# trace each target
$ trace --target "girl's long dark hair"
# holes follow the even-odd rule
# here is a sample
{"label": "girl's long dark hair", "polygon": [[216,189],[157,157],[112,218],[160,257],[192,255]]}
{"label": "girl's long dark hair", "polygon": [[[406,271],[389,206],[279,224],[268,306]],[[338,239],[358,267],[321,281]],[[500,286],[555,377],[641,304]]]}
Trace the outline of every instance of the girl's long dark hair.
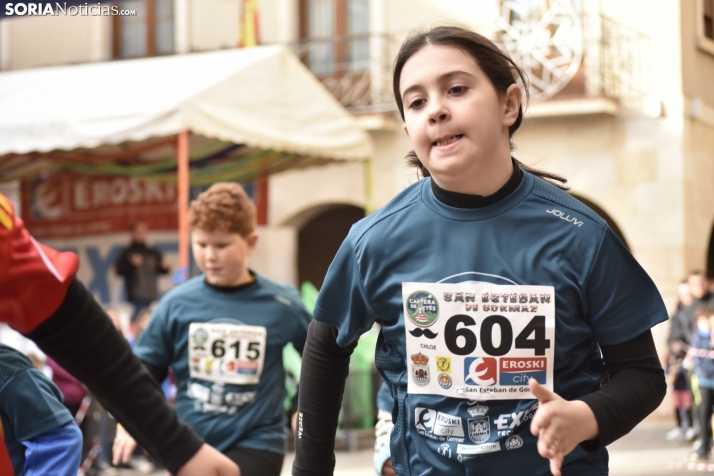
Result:
{"label": "girl's long dark hair", "polygon": [[[428,30],[412,32],[403,43],[395,61],[393,77],[393,90],[398,109],[403,121],[404,119],[404,109],[399,88],[402,69],[409,58],[426,45],[437,45],[457,48],[471,55],[491,81],[498,93],[506,94],[508,87],[520,80],[527,99],[529,95],[527,77],[509,56],[504,53],[492,42],[480,34],[461,27],[448,25],[435,27]],[[562,189],[568,189],[564,184],[568,181],[560,175],[532,168],[516,160],[517,164],[523,169],[552,183]],[[408,164],[418,169],[418,173],[425,177],[430,176],[429,172],[420,161],[413,149],[405,156]],[[521,104],[517,119],[509,128],[509,139],[517,130],[523,121],[523,107]],[[511,149],[515,148],[511,141]]]}

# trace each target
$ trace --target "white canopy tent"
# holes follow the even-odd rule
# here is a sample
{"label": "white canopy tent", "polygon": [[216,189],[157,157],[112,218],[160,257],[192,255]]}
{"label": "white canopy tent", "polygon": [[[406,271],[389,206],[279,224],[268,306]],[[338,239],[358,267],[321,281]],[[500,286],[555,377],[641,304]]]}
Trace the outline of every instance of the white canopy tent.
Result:
{"label": "white canopy tent", "polygon": [[13,71],[0,73],[0,155],[95,147],[176,134],[185,129],[204,136],[267,149],[287,151],[309,156],[343,160],[364,159],[371,155],[371,140],[365,132],[359,129],[352,117],[299,60],[285,46],[260,47],[161,57]]}
{"label": "white canopy tent", "polygon": [[[136,149],[146,150],[157,137],[178,137],[168,156],[178,158],[179,252],[181,267],[188,265],[187,212],[189,180],[189,151],[193,142],[201,137],[293,154],[298,158],[289,162],[290,167],[316,158],[336,160],[366,160],[372,155],[372,143],[368,134],[359,128],[354,119],[290,50],[282,45],[251,48],[4,72],[0,73],[0,181],[12,179],[4,172],[24,167],[27,173],[40,173],[68,151],[81,151],[81,157],[93,157],[94,163],[105,160],[107,146],[122,147],[128,142],[145,141],[147,145]],[[270,172],[270,164],[262,160],[259,169]],[[133,152],[124,148],[120,155],[124,158]],[[284,163],[275,170],[287,167]]]}

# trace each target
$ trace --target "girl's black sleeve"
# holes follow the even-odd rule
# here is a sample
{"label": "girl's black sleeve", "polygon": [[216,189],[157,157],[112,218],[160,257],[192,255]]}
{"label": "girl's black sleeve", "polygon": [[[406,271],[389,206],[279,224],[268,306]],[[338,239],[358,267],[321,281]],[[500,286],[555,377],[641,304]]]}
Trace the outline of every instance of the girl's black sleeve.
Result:
{"label": "girl's black sleeve", "polygon": [[168,368],[154,365],[148,362],[142,360],[141,362],[146,368],[158,384],[161,385],[168,376]]}
{"label": "girl's black sleeve", "polygon": [[70,286],[64,300],[56,312],[27,336],[60,365],[86,385],[89,389],[141,445],[170,471],[175,474],[198,450],[204,442],[185,424],[180,422],[174,409],[168,405],[158,384],[132,351],[126,340],[121,336],[94,297],[76,278]]}
{"label": "girl's black sleeve", "polygon": [[337,330],[331,325],[313,320],[309,326],[307,340],[303,354],[300,379],[300,389],[298,405],[298,417],[295,444],[296,454],[293,466],[293,476],[333,476],[335,463],[334,448],[339,414],[346,380],[349,370],[349,359],[358,342],[342,348],[337,343]]}
{"label": "girl's black sleeve", "polygon": [[609,374],[609,381],[597,391],[580,398],[591,408],[598,424],[599,432],[598,438],[580,444],[586,451],[598,451],[628,433],[640,422],[658,407],[666,394],[666,383],[664,373],[657,354],[651,331],[649,330],[633,339],[620,344],[601,347],[604,362]]}

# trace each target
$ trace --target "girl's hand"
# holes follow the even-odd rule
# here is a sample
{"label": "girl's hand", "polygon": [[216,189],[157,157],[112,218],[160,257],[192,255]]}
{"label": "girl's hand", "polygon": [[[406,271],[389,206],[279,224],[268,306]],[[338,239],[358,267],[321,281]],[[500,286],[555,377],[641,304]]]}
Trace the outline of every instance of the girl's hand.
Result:
{"label": "girl's hand", "polygon": [[185,465],[181,467],[176,476],[240,476],[241,472],[235,463],[214,448],[204,443],[199,450]]}
{"label": "girl's hand", "polygon": [[113,454],[112,463],[116,466],[121,462],[128,463],[133,452],[137,445],[135,440],[131,436],[121,425],[117,425],[116,434],[112,449]]}
{"label": "girl's hand", "polygon": [[550,460],[551,473],[555,476],[561,476],[561,468],[564,457],[568,454],[581,442],[595,438],[599,432],[596,419],[590,408],[584,401],[566,401],[558,395],[537,383],[536,379],[529,379],[529,388],[539,402],[539,407],[531,423],[531,431],[533,435],[538,436],[538,451],[541,456]]}

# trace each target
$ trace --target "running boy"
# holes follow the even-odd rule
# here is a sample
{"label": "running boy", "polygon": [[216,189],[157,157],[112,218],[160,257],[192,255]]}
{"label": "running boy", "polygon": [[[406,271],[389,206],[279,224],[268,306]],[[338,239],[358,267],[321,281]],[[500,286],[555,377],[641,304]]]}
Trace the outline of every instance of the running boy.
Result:
{"label": "running boy", "polygon": [[[173,369],[177,384],[176,407],[180,417],[208,442],[237,463],[243,476],[279,476],[286,447],[286,433],[283,403],[285,396],[285,377],[282,362],[282,348],[290,342],[302,353],[311,316],[301,302],[297,290],[268,280],[249,269],[249,260],[258,239],[254,206],[239,183],[220,183],[212,186],[191,204],[190,215],[192,250],[197,264],[204,273],[175,288],[163,298],[138,341],[135,351],[159,382],[163,381],[169,368]],[[128,457],[133,446],[122,441],[123,436],[118,436],[115,445],[115,462],[121,457]]]}
{"label": "running boy", "polygon": [[521,89],[516,82],[528,83],[519,68],[487,38],[462,28],[443,26],[408,36],[395,61],[393,87],[398,107],[414,149],[407,157],[425,176],[378,211],[353,226],[330,267],[318,299],[303,358],[294,476],[332,475],[334,467],[333,440],[350,354],[360,335],[377,322],[382,324],[375,361],[393,397],[391,443],[392,468],[401,476],[527,474],[531,476],[553,474],[599,475],[608,473],[606,445],[625,434],[660,404],[667,388],[649,328],[668,318],[661,296],[649,277],[601,218],[548,180],[555,176],[527,168],[512,158],[510,138],[522,122]]}

